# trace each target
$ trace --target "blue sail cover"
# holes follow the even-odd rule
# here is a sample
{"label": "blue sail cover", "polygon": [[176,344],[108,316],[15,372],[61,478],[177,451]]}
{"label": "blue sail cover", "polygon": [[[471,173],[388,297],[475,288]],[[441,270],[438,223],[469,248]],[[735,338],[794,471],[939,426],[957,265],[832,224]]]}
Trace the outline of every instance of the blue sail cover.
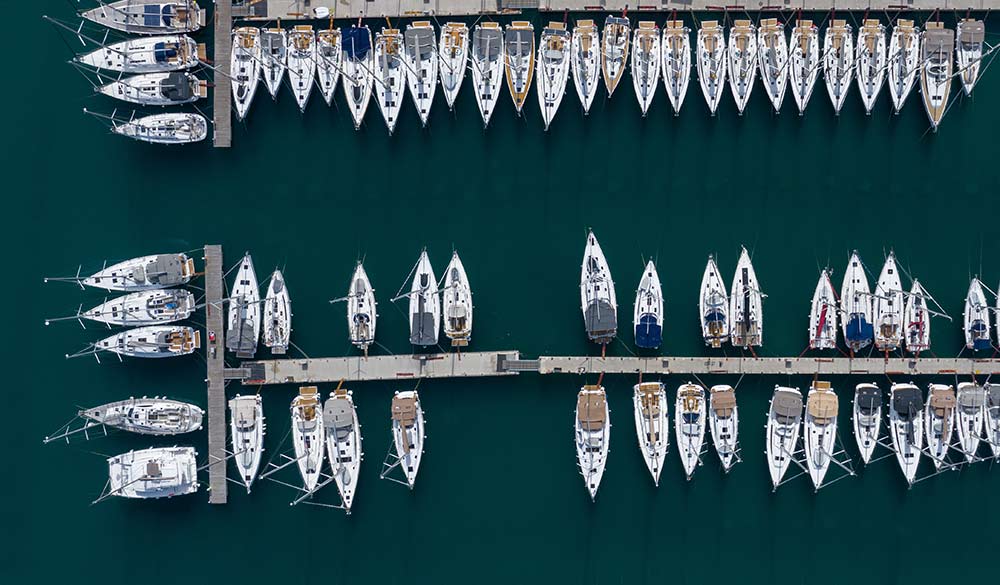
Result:
{"label": "blue sail cover", "polygon": [[650,314],[641,315],[639,323],[635,327],[635,342],[638,347],[650,349],[658,348],[662,341],[662,334],[661,327],[657,323],[655,316]]}
{"label": "blue sail cover", "polygon": [[176,58],[178,54],[176,47],[171,44],[161,42],[154,44],[154,55],[155,61],[159,63],[168,61],[173,58]]}
{"label": "blue sail cover", "polygon": [[970,327],[970,333],[973,340],[973,350],[986,350],[991,349],[991,340],[989,339],[988,326],[981,320],[975,320]]}
{"label": "blue sail cover", "polygon": [[726,320],[725,314],[720,310],[712,310],[706,315],[705,319],[706,323],[719,322],[725,322]]}
{"label": "blue sail cover", "polygon": [[863,314],[856,313],[850,315],[846,330],[846,338],[849,345],[856,345],[863,347],[871,343],[874,333],[872,324],[868,323]]}
{"label": "blue sail cover", "polygon": [[356,60],[365,59],[371,49],[371,42],[369,29],[365,26],[360,27],[352,26],[351,28],[343,31],[342,46],[349,59]]}

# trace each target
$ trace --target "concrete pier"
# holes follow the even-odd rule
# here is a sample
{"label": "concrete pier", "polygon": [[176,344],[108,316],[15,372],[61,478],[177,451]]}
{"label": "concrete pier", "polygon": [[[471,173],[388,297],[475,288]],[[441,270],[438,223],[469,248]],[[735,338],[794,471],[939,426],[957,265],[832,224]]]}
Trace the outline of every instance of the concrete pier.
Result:
{"label": "concrete pier", "polygon": [[233,27],[232,8],[232,0],[215,0],[213,65],[216,69],[213,74],[214,87],[213,92],[213,146],[220,148],[230,148],[232,141],[232,120],[230,102],[232,93],[229,75],[231,58],[231,32]]}
{"label": "concrete pier", "polygon": [[209,502],[213,504],[223,504],[227,503],[226,456],[226,439],[227,435],[225,381],[223,307],[223,275],[224,271],[222,249],[221,245],[206,245],[204,250],[205,270],[205,298],[206,324],[209,334],[205,336],[206,341],[207,387],[207,412],[209,472]]}

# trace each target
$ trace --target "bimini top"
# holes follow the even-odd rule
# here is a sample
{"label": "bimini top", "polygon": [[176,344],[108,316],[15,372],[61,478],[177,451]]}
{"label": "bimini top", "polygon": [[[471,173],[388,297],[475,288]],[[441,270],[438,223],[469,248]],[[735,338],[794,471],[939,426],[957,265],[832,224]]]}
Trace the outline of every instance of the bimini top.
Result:
{"label": "bimini top", "polygon": [[413,55],[419,55],[420,61],[426,61],[432,58],[432,48],[434,44],[434,32],[432,28],[422,26],[418,27],[414,26],[407,29],[404,34],[405,48],[407,53]]}
{"label": "bimini top", "polygon": [[327,401],[324,408],[324,426],[328,429],[333,429],[338,439],[345,439],[350,433],[354,425],[354,416],[348,400],[334,398]]}
{"label": "bimini top", "polygon": [[865,386],[858,389],[856,393],[855,402],[862,414],[869,415],[874,414],[881,406],[882,398],[880,389],[875,386]]}
{"label": "bimini top", "polygon": [[874,336],[874,332],[873,325],[866,320],[863,314],[856,313],[850,315],[846,330],[846,336],[849,341],[860,341],[871,340]]}
{"label": "bimini top", "polygon": [[934,411],[935,415],[941,417],[947,416],[947,411],[955,410],[956,402],[955,390],[950,386],[944,387],[937,387],[932,390],[929,397],[930,406]]}
{"label": "bimini top", "polygon": [[513,57],[527,57],[531,55],[532,51],[532,46],[534,38],[532,30],[527,28],[512,28],[508,27],[505,36],[505,42],[508,49],[508,53]]}
{"label": "bimini top", "polygon": [[343,31],[342,46],[349,59],[356,60],[361,60],[366,58],[371,48],[371,42],[369,29],[365,26],[358,27],[354,26]]}
{"label": "bimini top", "polygon": [[164,98],[174,102],[180,102],[189,101],[193,95],[191,83],[190,79],[187,74],[180,72],[174,72],[169,74],[166,78],[162,80],[159,87],[161,96]]}
{"label": "bimini top", "polygon": [[416,398],[412,396],[406,397],[401,397],[397,395],[393,398],[391,406],[391,418],[394,422],[398,422],[401,426],[406,427],[413,426],[416,418]]}
{"label": "bimini top", "polygon": [[940,28],[932,28],[928,27],[925,31],[921,45],[922,57],[922,61],[928,61],[941,63],[946,61],[950,58],[954,45],[954,31],[950,29]]}
{"label": "bimini top", "polygon": [[986,389],[988,400],[988,407],[996,407],[1000,406],[1000,385],[994,385],[988,384],[983,388]]}
{"label": "bimini top", "polygon": [[577,407],[578,419],[580,425],[592,430],[597,430],[603,428],[605,422],[606,402],[606,396],[603,392],[597,391],[584,391],[579,394]]}
{"label": "bimini top", "polygon": [[966,409],[970,408],[975,409],[981,408],[985,404],[986,394],[983,388],[979,386],[974,386],[971,388],[963,389],[958,395],[958,403],[961,408]]}
{"label": "bimini top", "polygon": [[920,390],[914,386],[907,386],[894,390],[892,398],[892,404],[893,408],[903,420],[908,420],[914,415],[922,411],[924,405]]}
{"label": "bimini top", "polygon": [[597,340],[607,338],[613,338],[617,329],[617,322],[616,311],[614,307],[604,299],[593,299],[587,307],[584,316],[586,329],[591,338]]}
{"label": "bimini top", "polygon": [[985,31],[983,21],[965,19],[960,24],[960,29],[959,42],[965,44],[976,44],[983,43]]}
{"label": "bimini top", "polygon": [[498,28],[477,27],[473,33],[473,45],[475,56],[478,60],[495,61],[499,58],[502,43],[501,32]]}
{"label": "bimini top", "polygon": [[640,317],[640,321],[635,328],[635,342],[639,347],[648,348],[658,347],[662,341],[662,329],[654,315],[650,314],[645,314]]}
{"label": "bimini top", "polygon": [[782,424],[789,424],[796,423],[800,419],[803,408],[803,403],[801,394],[791,390],[779,390],[775,392],[772,401],[772,410],[778,422]]}
{"label": "bimini top", "polygon": [[731,416],[736,407],[735,391],[731,387],[726,389],[713,390],[711,394],[711,407],[717,416],[725,418]]}
{"label": "bimini top", "polygon": [[839,406],[838,396],[833,392],[828,390],[827,391],[817,392],[811,395],[807,402],[808,413],[818,422],[826,422],[837,417]]}

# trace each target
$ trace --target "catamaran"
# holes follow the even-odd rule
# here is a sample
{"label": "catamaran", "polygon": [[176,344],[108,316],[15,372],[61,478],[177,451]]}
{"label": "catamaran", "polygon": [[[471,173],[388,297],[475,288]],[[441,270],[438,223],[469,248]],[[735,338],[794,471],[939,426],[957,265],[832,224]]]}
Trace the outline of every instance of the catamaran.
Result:
{"label": "catamaran", "polygon": [[634,34],[632,60],[632,79],[635,92],[643,117],[645,117],[655,94],[660,73],[660,61],[661,57],[660,42],[660,34],[656,22],[646,21],[640,21]]}
{"label": "catamaran", "polygon": [[1000,457],[1000,386],[988,384],[985,387],[987,400],[985,412],[985,439],[990,446],[994,458]]}
{"label": "catamaran", "polygon": [[407,26],[404,36],[404,58],[409,89],[421,121],[422,126],[426,127],[438,82],[438,76],[439,56],[433,27],[429,21],[415,21]]}
{"label": "catamaran", "polygon": [[717,265],[713,257],[709,256],[701,284],[699,300],[699,314],[704,342],[714,348],[719,348],[722,344],[730,339],[729,306],[729,300],[725,291],[725,286],[719,274]]}
{"label": "catamaran", "polygon": [[535,42],[533,25],[526,21],[514,21],[506,27],[504,44],[506,77],[508,88],[512,97],[517,114],[520,115],[531,85],[535,64]]}
{"label": "catamaran", "polygon": [[375,91],[377,103],[391,135],[396,125],[406,89],[405,79],[406,75],[402,52],[403,37],[399,30],[394,28],[383,28],[381,32],[375,36],[374,55],[374,67]]}
{"label": "catamaran", "polygon": [[536,78],[537,86],[536,90],[545,131],[547,131],[560,105],[566,89],[570,67],[571,55],[571,36],[563,22],[550,22],[542,32],[537,61],[539,68]]}
{"label": "catamaran", "polygon": [[400,466],[404,473],[409,489],[413,489],[422,457],[425,437],[424,416],[417,391],[395,392],[391,405],[392,432],[396,453]]}
{"label": "catamaran", "polygon": [[757,38],[754,26],[749,20],[736,20],[730,34],[728,45],[729,73],[729,81],[736,103],[739,115],[743,113],[753,88],[758,66],[758,55]]}
{"label": "catamaran", "polygon": [[100,93],[126,102],[149,106],[166,106],[190,103],[206,97],[208,92],[208,82],[200,79],[193,74],[185,72],[172,72],[168,73],[150,73],[133,76],[108,83],[98,88]]}
{"label": "catamaran", "polygon": [[609,267],[602,249],[591,229],[588,233],[584,256],[581,268],[581,280],[580,284],[581,306],[588,340],[605,345],[613,341],[617,333],[617,304],[615,290]]}
{"label": "catamaran", "polygon": [[779,23],[776,18],[762,19],[758,33],[758,60],[761,78],[775,112],[779,112],[783,101],[788,79],[788,43],[784,33],[784,25]]}
{"label": "catamaran", "polygon": [[745,348],[762,345],[763,333],[762,310],[762,296],[750,258],[746,249],[742,248],[732,286],[730,298],[730,314],[731,318],[730,333],[732,345]]}
{"label": "catamaran", "polygon": [[261,67],[266,87],[273,99],[276,99],[287,68],[287,32],[281,28],[261,29],[261,44],[262,48],[261,59]]}
{"label": "catamaran", "polygon": [[193,113],[183,113],[176,112],[157,114],[123,121],[113,120],[111,129],[113,133],[128,137],[139,141],[157,144],[185,144],[198,142],[207,138],[208,128],[208,122],[202,115]]}
{"label": "catamaran", "polygon": [[651,259],[647,264],[640,280],[635,299],[633,319],[635,342],[638,347],[649,349],[659,348],[662,341],[663,311],[663,296],[660,280],[654,263]]}
{"label": "catamaran", "polygon": [[316,39],[312,25],[296,25],[289,34],[288,32],[286,54],[289,83],[300,111],[304,113],[314,83],[317,62]]}
{"label": "catamaran", "polygon": [[197,31],[205,24],[206,11],[200,8],[197,2],[193,0],[158,1],[154,0],[120,0],[108,3],[101,2],[99,6],[79,13],[81,17],[111,29],[131,34],[151,35],[169,33],[188,33]]}
{"label": "catamaran", "polygon": [[970,96],[978,79],[981,68],[985,31],[983,21],[965,18],[958,22],[956,38],[956,60],[965,94]]}
{"label": "catamaran", "polygon": [[884,81],[887,64],[885,27],[876,19],[866,19],[858,34],[855,60],[857,71],[857,80],[866,114],[870,115]]}
{"label": "catamaran", "polygon": [[801,392],[796,388],[775,386],[775,391],[771,399],[767,427],[766,449],[773,490],[777,489],[789,467],[793,462],[797,450],[803,410],[803,402]]}
{"label": "catamaran", "polygon": [[601,61],[602,73],[609,98],[614,93],[624,73],[629,57],[629,46],[631,38],[630,21],[624,17],[609,16],[606,18],[601,42]]}
{"label": "catamaran", "polygon": [[473,316],[472,292],[464,266],[456,250],[445,272],[444,285],[442,290],[443,304],[443,326],[445,334],[451,341],[452,347],[463,347],[468,345],[471,339]]}
{"label": "catamaran", "polygon": [[969,382],[958,383],[957,392],[957,431],[960,449],[969,463],[974,462],[984,432],[986,393],[983,386]]}
{"label": "catamaran", "polygon": [[917,73],[920,68],[920,33],[918,28],[914,26],[914,21],[905,19],[899,19],[893,28],[889,45],[888,60],[888,83],[890,96],[892,100],[895,113],[898,114],[914,85]]}
{"label": "catamaran", "polygon": [[836,347],[837,333],[837,317],[838,313],[835,295],[828,270],[824,269],[819,278],[812,298],[809,325],[809,349],[832,349]]}
{"label": "catamaran", "polygon": [[810,477],[816,490],[821,487],[834,453],[837,433],[837,418],[839,406],[838,398],[828,381],[814,381],[807,397],[804,428],[805,457]]}
{"label": "catamaran", "polygon": [[174,325],[158,325],[135,328],[108,337],[99,341],[93,345],[94,352],[109,351],[121,356],[143,358],[164,358],[192,354],[195,350],[200,348],[200,332],[190,327]]}
{"label": "catamaran", "polygon": [[76,282],[81,285],[113,291],[126,292],[133,292],[160,289],[187,284],[195,274],[194,260],[183,253],[161,254],[137,257],[108,266],[87,277],[48,278],[44,280],[62,280]]}
{"label": "catamaran", "polygon": [[439,60],[440,58],[439,73],[444,96],[450,110],[453,109],[455,100],[464,80],[468,60],[469,30],[465,23],[449,22],[441,29]]}
{"label": "catamaran", "polygon": [[947,109],[952,82],[953,70],[952,54],[955,44],[954,30],[946,29],[941,22],[928,22],[922,35],[920,67],[920,85],[924,104],[932,129],[936,131]]}
{"label": "catamaran", "polygon": [[965,339],[966,347],[974,351],[987,350],[992,348],[989,309],[981,282],[978,278],[973,278],[966,297],[963,315]]}
{"label": "catamaran", "polygon": [[600,37],[596,26],[593,20],[579,20],[574,28],[571,41],[571,68],[575,87],[585,116],[587,115],[597,92],[597,88],[600,72]]}
{"label": "catamaran", "polygon": [[372,93],[374,61],[373,57],[371,32],[367,26],[352,25],[349,29],[342,31],[342,74],[344,93],[353,119],[355,130],[359,129],[367,109]]}
{"label": "catamaran", "polygon": [[705,391],[702,386],[688,382],[678,388],[675,404],[675,416],[674,420],[675,434],[679,453],[687,480],[691,479],[696,468],[700,461],[701,452],[704,441],[706,422],[706,410]]}
{"label": "catamaran", "polygon": [[955,419],[956,395],[953,386],[941,384],[930,384],[928,399],[925,407],[924,422],[928,453],[937,470],[945,464],[954,431]]}
{"label": "catamaran", "polygon": [[477,25],[473,33],[472,42],[472,73],[476,99],[485,127],[488,125],[501,90],[504,75],[505,53],[503,42],[503,36],[499,25],[494,22],[487,22]]}
{"label": "catamaran", "polygon": [[864,267],[856,251],[853,251],[844,275],[840,297],[843,333],[846,344],[854,353],[871,344],[874,336],[873,322],[872,299]]}
{"label": "catamaran", "polygon": [[260,336],[261,324],[261,317],[259,287],[251,257],[249,253],[245,253],[236,276],[230,295],[227,318],[227,330],[225,340],[227,349],[236,353],[239,358],[252,358],[256,351],[257,341]]}
{"label": "catamaran", "polygon": [[163,447],[133,451],[112,457],[107,459],[109,470],[109,483],[106,494],[128,498],[141,499],[154,499],[195,493],[198,489],[196,453],[193,447]]}
{"label": "catamaran", "polygon": [[186,35],[173,35],[156,37],[132,39],[108,45],[75,57],[76,62],[93,68],[125,73],[144,73],[177,71],[195,67],[204,57],[204,45],[200,45]]}
{"label": "catamaran", "polygon": [[316,83],[327,105],[331,105],[342,67],[343,50],[340,30],[331,26],[330,28],[318,31],[316,37]]}
{"label": "catamaran", "polygon": [[894,255],[891,251],[884,264],[876,285],[873,304],[874,326],[874,340],[876,348],[881,351],[893,351],[900,348],[903,344],[905,299]]}
{"label": "catamaran", "polygon": [[347,514],[350,512],[358,481],[360,464],[362,460],[362,438],[352,391],[338,387],[325,402],[323,416],[327,454],[343,505]]}
{"label": "catamaran", "polygon": [[148,398],[144,397],[118,401],[79,411],[78,416],[93,424],[102,425],[138,434],[160,436],[166,436],[187,433],[201,429],[204,416],[204,411],[196,405],[160,397]]}
{"label": "catamaran", "polygon": [[352,277],[347,296],[347,319],[351,344],[364,351],[367,356],[368,347],[374,342],[377,318],[375,295],[368,276],[361,262],[358,262],[356,269]]}
{"label": "catamaran", "polygon": [[855,439],[862,460],[866,465],[870,462],[874,451],[878,444],[881,427],[882,405],[882,397],[880,389],[875,384],[863,383],[856,386],[853,404],[853,415],[852,420]]}
{"label": "catamaran", "polygon": [[233,30],[230,69],[231,84],[236,113],[239,120],[244,120],[251,105],[258,86],[261,74],[262,48],[259,29],[254,27],[240,27]]}
{"label": "catamaran", "polygon": [[690,79],[691,67],[690,29],[680,20],[668,20],[664,26],[661,43],[662,53],[661,58],[663,81],[675,115],[678,115],[686,95]]}
{"label": "catamaran", "polygon": [[700,85],[706,102],[712,115],[715,115],[724,90],[727,76],[728,57],[725,38],[722,27],[715,21],[704,21],[698,32],[697,39],[697,56],[696,63]]}
{"label": "catamaran", "polygon": [[585,385],[580,390],[576,407],[575,426],[575,440],[578,463],[592,501],[595,499],[605,468],[609,451],[610,429],[609,411],[604,386]]}
{"label": "catamaran", "polygon": [[924,403],[919,389],[913,384],[894,383],[891,388],[890,409],[890,430],[893,446],[899,465],[908,484],[912,485],[915,479],[921,452],[923,448],[923,415]]}
{"label": "catamaran", "polygon": [[230,436],[234,460],[241,481],[246,487],[248,494],[258,473],[262,457],[264,438],[266,427],[263,414],[262,399],[260,394],[244,396],[237,395],[229,401],[230,417]]}
{"label": "catamaran", "polygon": [[799,20],[792,33],[790,45],[790,66],[789,75],[792,93],[799,111],[799,116],[803,115],[812,94],[818,74],[821,68],[818,29],[811,20]]}
{"label": "catamaran", "polygon": [[159,289],[133,293],[106,301],[86,311],[79,313],[77,317],[109,325],[130,326],[139,326],[169,323],[186,319],[191,316],[197,306],[194,296],[190,291],[178,289]]}
{"label": "catamaran", "polygon": [[439,292],[437,282],[427,252],[423,249],[416,266],[409,295],[410,341],[412,345],[421,346],[432,346],[437,345],[441,319],[441,312]]}
{"label": "catamaran", "polygon": [[854,54],[852,28],[845,20],[835,20],[825,31],[823,55],[825,84],[836,115],[840,112],[851,84],[851,80],[854,70]]}
{"label": "catamaran", "polygon": [[291,324],[292,315],[289,295],[285,281],[280,270],[275,270],[271,278],[263,305],[263,327],[262,337],[264,345],[270,349],[272,354],[278,355],[285,354],[290,344]]}
{"label": "catamaran", "polygon": [[904,313],[905,333],[906,349],[915,355],[930,348],[930,313],[927,303],[928,295],[918,280],[914,280],[911,290],[907,299]]}
{"label": "catamaran", "polygon": [[317,386],[304,386],[299,388],[299,393],[291,403],[292,431],[295,456],[300,474],[303,480],[303,491],[310,493],[315,491],[321,479],[324,456],[323,446],[324,430],[324,422]]}
{"label": "catamaran", "polygon": [[640,451],[656,485],[658,484],[665,457],[669,447],[668,408],[664,383],[656,382],[637,383],[633,388],[633,400],[635,424]]}
{"label": "catamaran", "polygon": [[715,385],[710,390],[710,399],[709,425],[713,442],[724,471],[728,472],[734,463],[739,460],[738,425],[739,427],[738,410],[734,388],[728,385]]}

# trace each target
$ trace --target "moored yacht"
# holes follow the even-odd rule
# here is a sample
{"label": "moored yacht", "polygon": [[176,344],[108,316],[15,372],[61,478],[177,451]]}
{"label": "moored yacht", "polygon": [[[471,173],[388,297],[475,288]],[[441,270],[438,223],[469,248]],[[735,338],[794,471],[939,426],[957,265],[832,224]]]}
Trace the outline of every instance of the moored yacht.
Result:
{"label": "moored yacht", "polygon": [[739,427],[738,410],[734,388],[728,385],[717,385],[710,388],[709,411],[709,424],[713,442],[724,471],[728,472],[734,463],[739,460],[738,425]]}
{"label": "moored yacht", "polygon": [[79,313],[78,317],[109,325],[136,326],[163,324],[186,319],[191,316],[197,305],[194,296],[190,291],[179,289],[159,289],[137,292],[109,300],[86,311]]}
{"label": "moored yacht", "polygon": [[426,127],[438,82],[438,72],[439,60],[437,44],[433,27],[429,21],[417,21],[408,25],[404,35],[404,58],[406,65],[406,75],[411,96],[421,121],[422,126]]}
{"label": "moored yacht", "polygon": [[835,19],[825,32],[823,54],[823,60],[824,78],[828,93],[836,115],[839,114],[851,85],[854,68],[854,54],[852,28],[845,20],[839,20]]}
{"label": "moored yacht", "polygon": [[611,426],[605,390],[603,386],[584,385],[578,395],[575,415],[575,440],[578,463],[592,502],[595,498],[606,466],[609,449],[610,433]]}
{"label": "moored yacht", "polygon": [[154,499],[194,493],[198,490],[196,453],[193,447],[163,447],[133,451],[108,458],[109,476],[108,494],[121,497],[139,499]]}
{"label": "moored yacht", "polygon": [[601,40],[601,67],[609,98],[614,92],[622,77],[628,62],[631,33],[630,21],[624,17],[607,16]]}
{"label": "moored yacht", "polygon": [[766,434],[766,450],[773,489],[777,489],[789,467],[793,462],[797,450],[803,410],[803,402],[801,392],[796,388],[776,386],[775,391],[771,399]]}
{"label": "moored yacht", "polygon": [[890,252],[885,262],[877,282],[873,298],[874,334],[874,342],[877,349],[881,351],[894,351],[903,345],[905,300],[894,254]]}
{"label": "moored yacht", "polygon": [[658,484],[665,457],[669,447],[668,406],[664,384],[657,382],[636,383],[633,387],[633,400],[635,424],[640,450],[656,486]]}
{"label": "moored yacht", "polygon": [[808,471],[815,489],[822,487],[824,479],[834,454],[837,432],[837,419],[839,407],[838,399],[829,382],[823,381],[815,381],[810,389],[806,404],[804,428],[805,456]]}
{"label": "moored yacht", "polygon": [[888,66],[887,76],[889,92],[893,103],[894,111],[898,114],[914,85],[917,73],[920,68],[920,33],[913,20],[899,19],[894,26],[891,35],[887,60]]}
{"label": "moored yacht", "polygon": [[469,51],[469,29],[464,23],[456,22],[448,22],[441,30],[439,49],[439,74],[444,96],[450,110],[453,109],[455,100],[462,85],[467,67]]}
{"label": "moored yacht", "polygon": [[167,73],[146,73],[114,81],[101,86],[97,90],[104,95],[127,102],[147,106],[167,106],[191,103],[206,97],[208,93],[208,82],[199,78],[193,74],[185,72],[171,72]]}
{"label": "moored yacht", "polygon": [[118,401],[79,411],[78,416],[92,423],[143,435],[166,436],[187,433],[201,429],[205,411],[195,405],[180,401],[157,397],[151,398],[143,397]]}
{"label": "moored yacht", "polygon": [[836,299],[828,270],[824,268],[817,283],[811,303],[809,327],[809,349],[832,349],[836,347],[837,333],[837,319],[838,313]]}
{"label": "moored yacht", "polygon": [[788,79],[788,47],[787,40],[784,34],[784,25],[775,18],[761,20],[758,32],[758,60],[762,82],[775,112],[779,112],[783,101]]}
{"label": "moored yacht", "polygon": [[932,129],[936,131],[947,109],[952,82],[953,70],[952,54],[955,43],[954,30],[946,29],[941,22],[928,22],[922,35],[920,67],[919,72],[921,91],[924,104]]}
{"label": "moored yacht", "polygon": [[237,118],[241,120],[245,119],[259,84],[261,74],[262,48],[259,29],[254,27],[240,27],[233,30],[232,48],[230,70],[231,85]]}
{"label": "moored yacht", "polygon": [[93,349],[98,352],[103,351],[109,351],[120,356],[143,358],[164,358],[192,354],[195,350],[200,348],[200,331],[187,327],[175,325],[157,325],[131,329],[108,337],[94,344]]}
{"label": "moored yacht", "polygon": [[591,229],[588,234],[581,270],[580,292],[581,296],[581,307],[588,339],[604,346],[614,340],[617,333],[617,306],[615,290],[609,267],[602,249]]}
{"label": "moored yacht", "polygon": [[316,35],[316,83],[324,100],[328,106],[331,105],[342,67],[343,50],[340,30],[332,27],[318,31]]}
{"label": "moored yacht", "polygon": [[674,420],[675,434],[678,450],[687,480],[691,479],[696,468],[699,464],[703,445],[706,427],[706,406],[705,391],[702,386],[688,382],[678,388],[675,404],[675,416]]}
{"label": "moored yacht", "polygon": [[913,384],[894,383],[891,388],[890,407],[890,430],[893,446],[899,465],[908,484],[912,485],[915,479],[924,442],[923,425],[923,415],[924,403],[919,389]]}
{"label": "moored yacht", "polygon": [[905,305],[904,320],[906,349],[915,355],[930,348],[930,313],[927,303],[928,295],[916,278],[913,283]]}
{"label": "moored yacht", "polygon": [[1000,386],[993,384],[987,384],[984,388],[986,392],[985,425],[985,441],[989,444],[994,458],[1000,457]]}
{"label": "moored yacht", "polygon": [[965,18],[958,22],[956,38],[956,62],[965,94],[970,95],[977,81],[981,68],[985,30],[983,21]]}
{"label": "moored yacht", "polygon": [[246,487],[248,494],[257,476],[262,458],[264,436],[266,428],[263,413],[261,394],[255,394],[246,396],[237,395],[229,401],[230,417],[230,437],[232,445],[233,457],[241,481]]}
{"label": "moored yacht", "polygon": [[875,384],[863,383],[856,386],[853,404],[853,413],[852,420],[855,439],[863,462],[867,465],[871,460],[872,455],[879,442],[879,438],[881,427],[882,403],[882,397],[880,389]]}
{"label": "moored yacht", "polygon": [[241,262],[230,294],[227,317],[226,348],[236,353],[239,358],[252,358],[256,351],[257,341],[260,336],[261,326],[261,313],[259,288],[251,256],[246,252]]}
{"label": "moored yacht", "polygon": [[966,348],[975,351],[988,350],[992,348],[989,308],[981,282],[978,278],[973,278],[968,291],[963,312],[963,328],[965,336]]}
{"label": "moored yacht", "polygon": [[840,298],[840,308],[842,315],[842,325],[845,342],[852,352],[856,352],[872,343],[874,335],[872,309],[872,300],[867,278],[864,267],[856,251],[851,256],[843,281]]}
{"label": "moored yacht", "polygon": [[818,29],[811,20],[799,20],[792,32],[790,47],[790,65],[789,76],[792,93],[799,111],[799,116],[803,115],[812,94],[818,74],[821,69]]}
{"label": "moored yacht", "polygon": [[364,117],[372,94],[374,61],[372,47],[372,38],[369,27],[354,25],[342,31],[342,84],[347,102],[353,119],[355,130],[359,129]]}
{"label": "moored yacht", "polygon": [[956,399],[956,393],[952,386],[941,384],[930,384],[927,402],[925,407],[924,422],[928,453],[937,469],[948,464],[947,459],[954,431]]}
{"label": "moored yacht", "polygon": [[137,257],[108,266],[90,276],[78,280],[79,284],[111,291],[131,292],[166,288],[186,284],[195,276],[194,260],[183,253],[176,254],[161,254]]}
{"label": "moored yacht", "polygon": [[413,489],[423,454],[425,435],[424,416],[417,391],[398,391],[394,393],[391,406],[392,435],[399,466],[402,470],[409,488]]}
{"label": "moored yacht", "polygon": [[579,20],[574,28],[571,41],[571,69],[576,91],[585,115],[587,115],[597,92],[598,81],[600,74],[600,37],[596,26],[592,20]]}
{"label": "moored yacht", "polygon": [[377,104],[386,123],[390,136],[396,125],[406,89],[405,79],[406,75],[402,54],[402,45],[403,37],[398,29],[390,28],[384,28],[381,32],[376,35],[374,47],[374,86]]}
{"label": "moored yacht", "polygon": [[696,45],[697,55],[696,63],[700,85],[711,115],[715,115],[724,90],[727,76],[728,58],[724,33],[722,28],[717,21],[704,21],[698,32]]}
{"label": "moored yacht", "polygon": [[984,431],[986,396],[986,392],[982,385],[969,382],[958,383],[957,392],[956,427],[959,440],[959,446],[966,459],[970,463],[976,461],[976,456]]}
{"label": "moored yacht", "polygon": [[746,249],[742,248],[733,281],[730,298],[730,334],[732,345],[745,348],[762,345],[763,333],[762,310],[762,296],[749,254]]}
{"label": "moored yacht", "polygon": [[662,55],[661,60],[664,85],[674,111],[674,116],[678,115],[687,92],[692,68],[691,59],[690,30],[681,20],[668,20],[664,26],[661,43]]}
{"label": "moored yacht", "polygon": [[758,57],[757,38],[755,28],[750,20],[736,20],[730,34],[728,43],[729,77],[730,86],[735,99],[739,116],[743,113],[752,91],[758,67],[757,63]]}
{"label": "moored yacht", "polygon": [[124,136],[143,142],[158,144],[187,144],[202,141],[208,136],[208,122],[202,115],[193,113],[171,112],[130,119],[124,122],[112,121],[112,132]]}
{"label": "moored yacht", "polygon": [[292,435],[296,460],[303,482],[303,491],[310,493],[315,491],[321,479],[324,456],[324,423],[318,390],[316,386],[304,386],[299,388],[299,393],[293,400],[291,404]]}
{"label": "moored yacht", "polygon": [[566,29],[565,24],[558,22],[550,22],[542,32],[537,61],[539,70],[536,77],[537,85],[536,90],[538,97],[544,128],[547,131],[560,105],[565,92],[570,68],[571,54],[571,35]]}
{"label": "moored yacht", "polygon": [[637,290],[634,306],[633,322],[634,326],[635,342],[638,347],[649,349],[658,348],[662,341],[663,311],[663,298],[660,280],[654,263],[651,259],[646,265]]}
{"label": "moored yacht", "polygon": [[287,68],[287,32],[281,28],[261,29],[260,43],[262,48],[261,59],[262,74],[267,88],[272,98],[276,99]]}
{"label": "moored yacht", "polygon": [[472,51],[471,55],[473,84],[475,92],[477,104],[483,120],[484,127],[488,126],[491,117],[502,87],[504,76],[505,53],[503,43],[503,35],[498,24],[494,22],[485,22],[476,26],[472,38]]}
{"label": "moored yacht", "polygon": [[143,73],[176,71],[192,68],[205,58],[205,46],[198,44],[187,35],[170,35],[157,37],[131,39],[107,45],[90,52],[74,57],[76,62],[90,67],[124,73]]}
{"label": "moored yacht", "polygon": [[325,402],[323,416],[327,455],[346,513],[350,514],[357,485],[362,454],[361,434],[352,391],[338,387]]}
{"label": "moored yacht", "polygon": [[451,340],[452,347],[464,347],[470,343],[473,323],[473,307],[471,287],[463,263],[455,250],[445,272],[442,292],[443,302],[443,327],[445,335]]}
{"label": "moored yacht", "polygon": [[513,21],[505,30],[503,47],[505,54],[505,67],[507,84],[517,113],[520,117],[534,74],[535,62],[535,42],[533,25],[527,21]]}
{"label": "moored yacht", "polygon": [[441,312],[439,292],[437,282],[427,252],[423,249],[414,272],[409,299],[410,343],[416,346],[433,346],[437,345],[441,319]]}
{"label": "moored yacht", "polygon": [[857,80],[866,114],[870,115],[883,83],[887,66],[885,27],[876,19],[866,19],[859,32],[857,42],[855,59]]}
{"label": "moored yacht", "polygon": [[729,341],[730,337],[729,300],[725,290],[725,286],[719,274],[717,265],[713,257],[709,256],[701,283],[699,299],[699,319],[705,344],[715,348],[721,347],[724,342]]}
{"label": "moored yacht", "polygon": [[647,114],[650,105],[655,95],[660,73],[660,62],[661,56],[659,31],[655,22],[647,21],[640,21],[634,33],[632,60],[632,76],[634,89],[643,117]]}
{"label": "moored yacht", "polygon": [[200,8],[196,0],[176,0],[168,1],[146,0],[119,0],[111,2],[100,2],[98,7],[80,12],[80,16],[97,24],[125,33],[147,35],[171,33],[188,33],[197,31],[206,23],[206,11]]}
{"label": "moored yacht", "polygon": [[287,46],[286,51],[287,67],[290,86],[300,111],[304,113],[314,83],[317,59],[316,50],[316,38],[312,26],[308,25],[296,25],[286,37]]}
{"label": "moored yacht", "polygon": [[358,262],[350,284],[347,299],[347,318],[349,330],[349,337],[352,344],[362,350],[367,355],[368,347],[374,342],[377,317],[375,295],[368,276],[361,262]]}
{"label": "moored yacht", "polygon": [[286,353],[290,344],[291,324],[292,313],[290,303],[290,298],[284,278],[280,270],[275,270],[271,277],[263,304],[263,324],[262,339],[265,346],[269,348],[274,355],[281,355]]}

